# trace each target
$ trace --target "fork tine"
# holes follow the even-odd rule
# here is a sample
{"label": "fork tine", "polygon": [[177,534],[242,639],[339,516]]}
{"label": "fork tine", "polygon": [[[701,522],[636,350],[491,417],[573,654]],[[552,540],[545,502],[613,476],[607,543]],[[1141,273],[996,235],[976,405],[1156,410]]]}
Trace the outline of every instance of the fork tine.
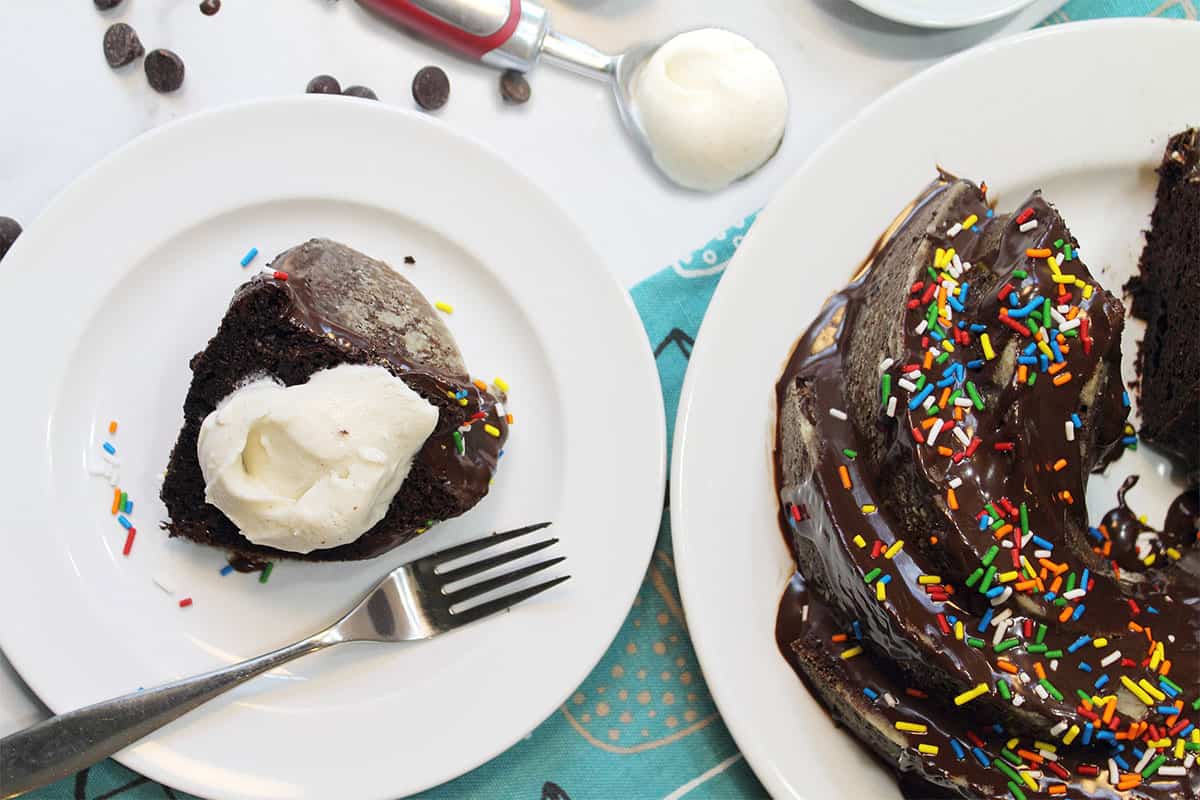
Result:
{"label": "fork tine", "polygon": [[551,522],[547,521],[522,527],[509,531],[496,533],[436,552],[420,560],[425,563],[442,562],[453,560],[458,558],[545,528],[551,525]]}
{"label": "fork tine", "polygon": [[449,620],[453,626],[465,625],[514,606],[568,580],[572,576],[566,575],[536,585],[504,596],[457,613],[451,613]]}
{"label": "fork tine", "polygon": [[482,559],[464,566],[438,575],[438,579],[445,585],[483,572],[493,568],[516,560],[551,546],[559,541],[556,537],[544,541],[507,551],[494,556]]}
{"label": "fork tine", "polygon": [[470,600],[493,590],[520,580],[565,560],[566,556],[561,556],[518,569],[508,573],[467,586],[454,592],[445,595],[446,601],[452,605]]}

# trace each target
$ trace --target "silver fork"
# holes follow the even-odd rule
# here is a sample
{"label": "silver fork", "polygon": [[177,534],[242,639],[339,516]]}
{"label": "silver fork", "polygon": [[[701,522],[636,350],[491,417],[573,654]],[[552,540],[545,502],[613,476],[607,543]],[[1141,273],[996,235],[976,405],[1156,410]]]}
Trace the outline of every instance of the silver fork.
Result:
{"label": "silver fork", "polygon": [[484,594],[509,585],[565,560],[561,557],[551,558],[448,592],[448,585],[515,561],[557,543],[555,537],[493,555],[447,571],[438,570],[450,562],[545,528],[552,523],[544,522],[485,537],[451,547],[399,567],[380,581],[355,607],[331,625],[309,637],[263,655],[204,674],[102,702],[52,718],[0,740],[0,797],[7,800],[65,777],[102,760],[229,689],[295,659],[339,643],[358,641],[397,642],[427,639],[502,611],[568,580],[569,575],[557,577],[462,610],[455,608]]}

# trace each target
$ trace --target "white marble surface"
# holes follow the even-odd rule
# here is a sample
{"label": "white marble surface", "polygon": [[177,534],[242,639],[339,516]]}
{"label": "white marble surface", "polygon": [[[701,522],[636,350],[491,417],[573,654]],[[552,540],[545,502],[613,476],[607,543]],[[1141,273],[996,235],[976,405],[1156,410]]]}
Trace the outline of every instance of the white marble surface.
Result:
{"label": "white marble surface", "polygon": [[[1057,7],[1055,0],[1040,0],[1014,18],[963,31],[928,32],[904,28],[872,16],[841,0],[549,0],[558,29],[613,52],[639,41],[660,39],[678,30],[713,25],[730,28],[754,40],[776,60],[787,84],[792,105],[789,131],[777,157],[756,175],[717,195],[693,194],[668,185],[624,137],[606,87],[543,65],[530,76],[534,98],[524,107],[507,107],[500,101],[495,72],[456,58],[383,25],[350,0],[227,0],[214,18],[199,14],[196,0],[127,0],[114,11],[99,14],[87,0],[5,0],[4,24],[0,25],[0,74],[7,76],[0,100],[0,212],[28,225],[56,193],[92,164],[146,130],[200,110],[252,98],[300,93],[313,74],[332,73],[344,84],[369,84],[385,102],[412,108],[409,84],[417,68],[434,62],[447,70],[453,87],[450,102],[438,115],[447,125],[489,143],[555,196],[591,237],[617,279],[628,286],[678,258],[761,205],[822,140],[869,101],[924,66],[974,44],[1032,26]],[[139,63],[114,72],[104,62],[100,43],[105,27],[117,20],[134,25],[147,49],[167,47],[181,54],[188,68],[184,89],[167,97],[149,90]],[[30,724],[45,713],[0,655],[0,735]],[[218,151],[179,154],[178,158],[220,158]],[[78,657],[64,641],[63,658]],[[187,203],[186,196],[163,201]]]}

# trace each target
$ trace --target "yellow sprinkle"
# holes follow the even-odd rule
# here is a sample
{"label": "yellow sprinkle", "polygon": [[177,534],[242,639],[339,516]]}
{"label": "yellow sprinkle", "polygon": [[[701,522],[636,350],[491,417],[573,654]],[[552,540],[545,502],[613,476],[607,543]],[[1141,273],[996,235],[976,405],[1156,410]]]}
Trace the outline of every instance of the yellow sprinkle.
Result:
{"label": "yellow sprinkle", "polygon": [[918,583],[922,585],[936,584],[940,584],[942,580],[941,576],[931,575],[922,575],[918,577]]}
{"label": "yellow sprinkle", "polygon": [[1093,647],[1098,649],[1107,646],[1108,641],[1105,637],[1100,637],[1093,640],[1092,643]]}
{"label": "yellow sprinkle", "polygon": [[1174,560],[1178,560],[1182,557],[1180,551],[1173,547],[1168,547],[1165,552],[1168,556]]}
{"label": "yellow sprinkle", "polygon": [[1039,341],[1037,344],[1040,351],[1050,359],[1054,359],[1055,357],[1053,352],[1045,341]]}
{"label": "yellow sprinkle", "polygon": [[1094,286],[1090,284],[1086,284],[1082,290],[1082,294],[1085,299],[1090,299],[1093,293]]}
{"label": "yellow sprinkle", "polygon": [[991,360],[995,358],[995,354],[988,333],[983,333],[980,337],[980,342],[986,359]]}
{"label": "yellow sprinkle", "polygon": [[1146,705],[1149,706],[1154,705],[1153,698],[1142,689],[1142,688],[1126,675],[1121,675],[1121,680],[1126,689]]}
{"label": "yellow sprinkle", "polygon": [[903,540],[897,540],[884,551],[884,558],[891,559],[903,548],[904,542]]}
{"label": "yellow sprinkle", "polygon": [[952,343],[947,339],[943,339],[941,343],[942,348],[947,352],[954,352],[954,347]]}
{"label": "yellow sprinkle", "polygon": [[1038,791],[1039,787],[1039,783],[1030,775],[1028,771],[1019,771],[1018,774],[1026,785],[1031,791]]}
{"label": "yellow sprinkle", "polygon": [[961,706],[988,692],[988,685],[985,683],[980,683],[973,688],[962,693],[955,697],[954,702],[956,706]]}
{"label": "yellow sprinkle", "polygon": [[873,504],[865,504],[861,507],[861,511],[865,514],[870,514],[875,512],[878,508]]}
{"label": "yellow sprinkle", "polygon": [[1149,668],[1156,671],[1164,656],[1164,649],[1163,644],[1160,640],[1156,645],[1152,653],[1151,659],[1149,664]]}
{"label": "yellow sprinkle", "polygon": [[866,542],[864,538],[860,535],[856,534],[853,539],[854,543],[860,548],[865,548]]}
{"label": "yellow sprinkle", "polygon": [[914,723],[903,721],[896,721],[894,724],[897,730],[919,734],[923,734],[927,733],[927,726],[924,724]]}
{"label": "yellow sprinkle", "polygon": [[1176,759],[1184,759],[1185,744],[1185,740],[1181,738],[1178,738],[1175,743],[1174,754]]}
{"label": "yellow sprinkle", "polygon": [[863,648],[860,646],[855,646],[844,651],[840,654],[841,660],[848,660],[863,653]]}
{"label": "yellow sprinkle", "polygon": [[978,220],[978,215],[972,214],[966,218],[961,224],[964,229],[968,229],[972,227]]}
{"label": "yellow sprinkle", "polygon": [[1063,737],[1062,741],[1064,745],[1070,745],[1079,734],[1081,729],[1078,726],[1073,724]]}
{"label": "yellow sprinkle", "polygon": [[918,751],[923,754],[936,756],[939,752],[939,746],[923,743],[918,745]]}
{"label": "yellow sprinkle", "polygon": [[448,314],[452,314],[454,310],[452,305],[444,302],[439,301],[435,303],[435,307],[439,310],[443,312]]}
{"label": "yellow sprinkle", "polygon": [[876,596],[878,602],[886,602],[886,585],[882,582],[876,582]]}
{"label": "yellow sprinkle", "polygon": [[1052,256],[1046,257],[1046,260],[1048,265],[1052,273],[1052,274],[1056,276],[1060,274],[1060,269],[1056,259]]}
{"label": "yellow sprinkle", "polygon": [[1045,742],[1039,740],[1035,740],[1034,743],[1035,748],[1039,750],[1044,750],[1048,752],[1055,753],[1057,752],[1057,744]]}
{"label": "yellow sprinkle", "polygon": [[458,400],[459,405],[465,407],[468,405],[468,398],[462,398]]}
{"label": "yellow sprinkle", "polygon": [[499,437],[501,434],[500,430],[494,426],[490,424],[485,424],[484,428],[485,432],[494,437]]}
{"label": "yellow sprinkle", "polygon": [[1143,559],[1143,563],[1148,567],[1153,565],[1156,560],[1156,555],[1152,553]]}
{"label": "yellow sprinkle", "polygon": [[1001,573],[997,576],[998,580],[1002,583],[1010,582],[1016,580],[1019,576],[1019,572],[1014,570]]}
{"label": "yellow sprinkle", "polygon": [[1052,280],[1057,284],[1068,285],[1074,285],[1076,281],[1076,276],[1058,273],[1052,276]]}
{"label": "yellow sprinkle", "polygon": [[493,378],[493,384],[499,389],[503,392],[509,392],[509,386],[506,381],[499,377]]}
{"label": "yellow sprinkle", "polygon": [[954,628],[954,632],[956,640],[962,641],[964,637],[964,627],[963,622],[960,620],[956,622]]}
{"label": "yellow sprinkle", "polygon": [[1200,744],[1200,728],[1195,728],[1190,735],[1191,740],[1195,743]]}
{"label": "yellow sprinkle", "polygon": [[934,267],[940,269],[946,262],[946,253],[945,249],[938,247],[935,252]]}
{"label": "yellow sprinkle", "polygon": [[1156,700],[1160,702],[1165,701],[1166,695],[1153,684],[1146,679],[1144,678],[1139,680],[1139,684],[1145,691],[1148,694]]}
{"label": "yellow sprinkle", "polygon": [[450,391],[446,391],[445,393],[447,397],[451,399],[455,399],[456,397],[455,393]]}
{"label": "yellow sprinkle", "polygon": [[1009,749],[1014,750],[1021,740],[1017,737],[1013,737],[1007,741],[1005,746]]}
{"label": "yellow sprinkle", "polygon": [[1074,285],[1078,288],[1084,288],[1087,284],[1080,278],[1075,278]]}

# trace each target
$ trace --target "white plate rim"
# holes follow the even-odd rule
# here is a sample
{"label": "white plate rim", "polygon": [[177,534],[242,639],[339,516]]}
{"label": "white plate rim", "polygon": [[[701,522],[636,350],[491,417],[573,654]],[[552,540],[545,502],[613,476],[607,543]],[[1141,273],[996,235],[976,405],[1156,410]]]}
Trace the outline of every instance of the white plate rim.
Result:
{"label": "white plate rim", "polygon": [[[689,453],[697,424],[692,415],[704,373],[713,370],[708,365],[719,322],[726,307],[733,307],[743,281],[764,230],[775,227],[780,207],[796,205],[787,199],[800,194],[806,175],[852,134],[901,104],[906,98],[925,91],[943,77],[970,63],[988,63],[1008,52],[1028,48],[1060,46],[1066,41],[1086,47],[1090,38],[1108,35],[1136,37],[1180,36],[1200,43],[1200,25],[1159,18],[1117,18],[1087,21],[1038,29],[980,46],[950,58],[895,87],[843,125],[819,147],[772,197],[735,255],[716,290],[697,335],[678,405],[669,482],[672,540],[682,604],[689,621],[689,634],[714,700],[726,724],[753,770],[772,796],[807,800],[813,796],[803,791],[803,776],[790,771],[763,738],[754,718],[744,710],[748,688],[712,669],[710,665],[731,663],[712,609],[703,602],[705,594],[723,575],[702,563],[689,532],[698,528],[689,517],[688,484],[697,470]],[[770,438],[775,430],[773,388],[778,370],[763,393],[772,397],[767,430],[761,431],[764,445],[763,462],[746,468],[770,471]],[[805,698],[812,698],[770,642],[771,655],[787,672]],[[751,536],[775,535],[779,558],[791,563],[777,530],[749,532]],[[779,369],[807,321],[795,320],[796,335],[778,355]],[[851,251],[850,266],[869,250],[870,240],[865,238],[862,246]],[[861,764],[877,765],[864,748],[856,748]],[[1200,105],[1196,107],[1184,125],[1200,122]],[[832,735],[836,728],[818,705]],[[1156,131],[1160,145],[1170,131]],[[776,602],[787,578],[780,578]],[[887,217],[870,236],[886,227]],[[774,504],[772,485],[766,498]]]}
{"label": "white plate rim", "polygon": [[[64,211],[97,188],[148,143],[176,135],[225,116],[236,123],[239,115],[318,105],[351,109],[347,113],[371,115],[382,121],[390,117],[402,132],[406,125],[449,142],[507,176],[511,187],[541,205],[542,224],[550,224],[575,242],[573,269],[585,270],[598,291],[589,302],[625,319],[621,331],[637,344],[620,360],[630,398],[637,397],[638,430],[656,433],[635,443],[640,471],[645,473],[635,501],[624,506],[622,528],[640,533],[640,540],[629,551],[627,575],[612,577],[608,627],[591,635],[592,649],[555,694],[554,700],[541,703],[526,724],[512,726],[488,750],[461,757],[457,766],[419,785],[361,795],[348,786],[352,797],[387,798],[422,791],[464,775],[505,752],[551,716],[600,661],[623,624],[653,552],[660,524],[666,475],[665,413],[656,364],[632,297],[606,267],[592,240],[555,200],[493,147],[417,111],[337,97],[304,96],[281,98],[261,98],[221,106],[183,117],[146,132],[101,159],[58,192],[13,246],[0,273],[0,287],[8,282],[8,276],[21,271],[30,251]],[[0,617],[0,648],[23,680],[50,709],[59,713],[69,710],[56,702],[55,688],[47,683],[30,651],[31,642],[24,632],[19,635]],[[205,797],[225,796],[223,788],[174,770],[151,758],[125,749],[114,758],[140,774],[177,789]],[[18,602],[14,581],[0,581],[0,605]],[[345,193],[334,192],[332,196],[344,200]]]}
{"label": "white plate rim", "polygon": [[876,15],[895,22],[912,26],[930,29],[949,29],[966,27],[990,22],[1011,15],[1032,4],[1036,0],[1005,0],[982,12],[975,11],[970,8],[952,13],[945,13],[929,16],[915,10],[910,10],[905,3],[896,3],[889,0],[852,0],[858,5]]}

